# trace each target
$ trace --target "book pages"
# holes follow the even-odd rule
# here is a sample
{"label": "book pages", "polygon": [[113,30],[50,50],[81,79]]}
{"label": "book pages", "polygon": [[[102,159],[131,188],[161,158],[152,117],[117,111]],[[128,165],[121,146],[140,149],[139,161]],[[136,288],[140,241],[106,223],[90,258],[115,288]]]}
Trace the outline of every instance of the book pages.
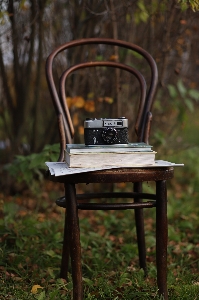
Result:
{"label": "book pages", "polygon": [[[69,168],[65,162],[47,162],[45,163],[48,168],[51,175],[58,176],[62,176],[80,173],[92,172],[94,171],[111,169],[118,168],[122,168],[119,166],[110,166],[95,168]],[[157,160],[153,163],[155,164],[145,165],[136,165],[133,167],[129,167],[132,168],[144,168],[169,167],[173,167],[184,166],[184,164],[182,164],[174,163],[162,160]]]}

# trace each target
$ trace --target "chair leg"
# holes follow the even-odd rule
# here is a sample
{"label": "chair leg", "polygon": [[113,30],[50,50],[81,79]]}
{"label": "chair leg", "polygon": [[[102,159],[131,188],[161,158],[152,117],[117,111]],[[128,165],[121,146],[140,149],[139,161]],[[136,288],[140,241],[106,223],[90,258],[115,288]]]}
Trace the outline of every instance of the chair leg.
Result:
{"label": "chair leg", "polygon": [[67,273],[68,275],[69,259],[69,238],[68,233],[67,216],[67,210],[65,213],[65,218],[64,233],[64,237],[62,253],[61,269],[60,272],[60,278],[66,279],[67,280],[68,278]]}
{"label": "chair leg", "polygon": [[70,252],[72,272],[73,288],[73,300],[82,300],[83,298],[82,272],[81,261],[81,252],[80,237],[79,224],[77,204],[75,188],[75,184],[70,184],[66,183],[65,186],[66,205],[67,215],[67,223],[68,233]]}
{"label": "chair leg", "polygon": [[[136,227],[137,239],[138,247],[139,259],[140,269],[141,267],[144,271],[146,277],[147,275],[146,256],[145,234],[144,225],[144,220],[143,209],[135,209],[135,219]],[[134,183],[134,192],[142,192],[142,184],[141,182],[138,182]],[[142,202],[142,199],[135,199],[135,202]]]}
{"label": "chair leg", "polygon": [[159,294],[163,296],[164,300],[168,300],[167,281],[167,252],[168,232],[167,209],[167,196],[166,181],[162,180],[164,181],[157,181],[156,184],[156,193],[157,197],[156,202],[156,253],[157,275],[157,283],[159,291]]}

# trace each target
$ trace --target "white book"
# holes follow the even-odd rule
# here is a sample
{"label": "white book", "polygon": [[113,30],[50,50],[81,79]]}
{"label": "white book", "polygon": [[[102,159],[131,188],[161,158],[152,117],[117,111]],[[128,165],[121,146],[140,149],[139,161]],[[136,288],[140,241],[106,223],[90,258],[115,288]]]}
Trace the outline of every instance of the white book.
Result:
{"label": "white book", "polygon": [[69,153],[65,150],[65,161],[68,166],[72,168],[88,168],[93,167],[91,168],[102,167],[110,166],[125,167],[133,167],[141,165],[147,165],[154,164],[156,151],[132,152],[120,153],[110,152],[106,153],[98,152],[88,153],[82,154],[84,153],[75,154]]}
{"label": "white book", "polygon": [[94,145],[88,146],[84,144],[67,144],[66,147],[66,151],[70,154],[93,153],[107,153],[111,152],[111,153],[115,152],[117,153],[136,152],[146,152],[144,151],[151,152],[153,147],[145,143],[129,143],[127,144],[123,144],[105,145],[97,145],[99,146]]}

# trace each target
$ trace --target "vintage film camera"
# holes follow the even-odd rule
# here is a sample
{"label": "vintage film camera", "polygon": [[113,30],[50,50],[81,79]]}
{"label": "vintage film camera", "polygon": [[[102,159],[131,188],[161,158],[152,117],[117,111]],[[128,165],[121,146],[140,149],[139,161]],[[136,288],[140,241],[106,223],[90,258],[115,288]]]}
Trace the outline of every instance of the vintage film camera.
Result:
{"label": "vintage film camera", "polygon": [[128,142],[128,121],[125,117],[121,117],[117,119],[102,119],[104,118],[97,119],[93,119],[87,118],[84,122],[84,135],[85,145],[100,145],[123,144],[127,144]]}

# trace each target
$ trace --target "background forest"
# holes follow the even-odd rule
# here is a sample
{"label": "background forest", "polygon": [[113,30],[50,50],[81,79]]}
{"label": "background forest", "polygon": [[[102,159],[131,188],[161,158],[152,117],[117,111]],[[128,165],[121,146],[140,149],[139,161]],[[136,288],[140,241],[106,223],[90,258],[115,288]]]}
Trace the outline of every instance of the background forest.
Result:
{"label": "background forest", "polygon": [[[169,136],[169,148],[173,148],[180,144],[181,134],[189,113],[194,112],[197,107],[199,84],[198,80],[199,60],[198,54],[199,50],[198,36],[199,32],[199,12],[195,12],[187,6],[185,1],[111,1],[35,1],[11,1],[0,1],[1,12],[0,16],[1,24],[0,47],[1,87],[0,133],[2,146],[7,147],[5,157],[0,160],[13,160],[13,154],[18,154],[27,151],[31,153],[40,151],[45,145],[54,143],[58,140],[53,109],[45,78],[45,61],[47,57],[57,46],[70,40],[89,37],[105,37],[121,39],[137,44],[150,52],[157,62],[159,74],[159,81],[154,110],[153,131],[155,138],[154,143],[161,143]],[[120,88],[117,83],[111,90],[104,83],[103,73],[98,74],[93,85],[81,77],[68,83],[68,98],[76,126],[82,126],[82,122],[87,112],[94,112],[94,115],[99,115],[97,102],[101,101],[105,107],[113,102],[118,106],[117,115],[125,114],[125,103],[132,102],[131,98],[135,93],[135,89],[129,90],[123,81]],[[67,53],[67,64],[72,65],[78,61],[80,55],[79,50]],[[124,62],[128,54],[113,48],[109,59],[116,60],[120,57]],[[103,59],[104,51],[94,53],[94,58],[98,60]],[[107,81],[117,75],[113,72],[108,74]],[[83,119],[80,115],[78,108],[83,108],[84,112]],[[58,62],[58,68],[64,62],[64,58]],[[144,62],[139,62],[143,69],[145,67]],[[86,55],[83,50],[81,54],[82,59]],[[101,87],[102,91],[97,86],[103,82]]]}
{"label": "background forest", "polygon": [[[175,169],[175,178],[169,185],[169,197],[168,215],[170,220],[169,235],[170,239],[169,258],[171,268],[170,279],[170,291],[171,299],[196,299],[199,278],[193,274],[198,274],[199,236],[196,232],[199,228],[198,216],[199,180],[199,141],[198,137],[199,117],[199,1],[176,0],[172,1],[144,0],[21,0],[0,0],[0,183],[0,214],[5,220],[0,222],[2,267],[0,264],[0,278],[4,278],[1,272],[7,270],[5,278],[11,281],[2,293],[7,294],[13,281],[22,286],[20,291],[13,286],[14,291],[9,293],[21,299],[60,299],[71,290],[71,284],[55,280],[60,259],[61,247],[52,250],[55,244],[60,242],[63,223],[55,231],[55,226],[60,218],[60,213],[52,203],[63,192],[62,187],[44,183],[45,161],[58,159],[58,132],[55,114],[45,76],[45,62],[48,55],[59,45],[75,39],[94,37],[102,37],[120,39],[134,43],[146,49],[154,58],[158,66],[159,78],[153,109],[153,118],[150,143],[157,152],[157,158],[185,164],[184,168]],[[137,99],[137,85],[127,76],[112,70],[94,69],[78,72],[67,81],[67,91],[66,100],[69,106],[76,131],[75,142],[83,142],[83,122],[86,117],[112,117],[125,116],[131,121],[135,107],[132,100]],[[110,258],[110,252],[115,242],[127,256],[137,250],[124,248],[120,238],[116,240],[115,235],[124,235],[113,216],[99,214],[96,218],[89,216],[83,219],[82,245],[85,251],[84,277],[88,299],[128,299],[115,295],[128,288],[129,269],[124,277],[118,277],[109,270],[99,278],[99,271],[93,274],[90,265],[92,255],[100,270],[105,267],[101,265],[103,260],[97,253],[97,249],[101,249],[104,257]],[[136,59],[140,69],[148,73],[143,60],[134,54],[117,48],[101,47],[92,47],[90,52],[86,48],[69,51],[56,62],[57,72],[82,60],[89,58],[100,60],[107,58],[112,61],[130,62],[133,67]],[[133,290],[142,291],[141,296],[134,299],[143,299],[143,291],[147,292],[145,299],[158,299],[155,289],[149,298],[147,293],[151,293],[151,285],[154,286],[154,278],[142,287],[142,274],[138,272]],[[148,215],[147,227],[148,261],[153,261],[154,241],[148,233],[153,227],[152,216]],[[37,277],[39,265],[47,270],[41,272],[39,284],[47,289],[29,293],[32,286],[38,284]],[[32,245],[29,235],[37,235],[36,248],[43,256],[30,255]],[[111,294],[99,294],[95,297],[93,286],[99,289],[107,285]],[[115,264],[120,264],[124,267],[124,262],[115,251]],[[90,225],[97,228],[89,241],[88,229]],[[121,287],[117,291],[106,283],[106,279]],[[128,186],[119,185],[115,189],[132,189]],[[107,235],[101,224],[103,216],[106,225]],[[130,129],[130,141],[134,141],[134,132]],[[30,217],[28,211],[35,212],[39,215]],[[190,287],[194,290],[186,297],[186,292]],[[148,274],[153,278],[154,272],[153,267]],[[179,286],[175,288],[176,280],[179,279]],[[92,250],[87,247],[92,242]],[[106,239],[109,233],[109,244]],[[125,233],[129,240],[129,232]],[[146,185],[146,189],[153,188]],[[116,267],[111,265],[110,270]],[[54,290],[55,285],[58,295]],[[98,279],[104,278],[104,282]],[[43,249],[45,243],[47,248]]]}
{"label": "background forest", "polygon": [[[106,37],[124,40],[135,43],[150,52],[158,65],[159,80],[153,112],[152,132],[150,142],[158,153],[160,159],[174,153],[179,157],[178,152],[187,157],[186,149],[198,145],[198,110],[199,88],[198,74],[199,68],[199,45],[198,41],[199,29],[199,15],[197,1],[145,1],[141,0],[131,1],[86,1],[52,1],[48,0],[17,1],[0,1],[1,12],[0,17],[1,24],[0,43],[0,67],[1,71],[0,88],[1,92],[0,107],[0,164],[3,171],[7,170],[1,183],[2,188],[10,189],[10,175],[32,186],[31,179],[43,177],[39,169],[44,168],[44,161],[56,158],[58,148],[43,148],[58,142],[58,133],[55,115],[45,77],[45,61],[47,57],[58,45],[74,39],[93,37]],[[83,122],[86,117],[111,117],[126,116],[130,121],[130,126],[133,118],[136,100],[139,96],[136,83],[131,84],[131,78],[118,71],[107,70],[89,69],[84,74],[79,71],[67,81],[67,90],[66,100],[70,108],[76,131],[75,142],[83,142]],[[134,54],[122,49],[105,47],[88,49],[84,49],[70,50],[56,62],[57,73],[65,66],[70,66],[84,59],[102,60],[106,58],[115,61],[119,60],[134,65],[138,60],[138,68],[148,73],[144,61]],[[135,141],[134,131],[129,126],[130,142]],[[194,151],[190,150],[190,161],[195,159]],[[40,153],[37,157],[32,153]]]}

